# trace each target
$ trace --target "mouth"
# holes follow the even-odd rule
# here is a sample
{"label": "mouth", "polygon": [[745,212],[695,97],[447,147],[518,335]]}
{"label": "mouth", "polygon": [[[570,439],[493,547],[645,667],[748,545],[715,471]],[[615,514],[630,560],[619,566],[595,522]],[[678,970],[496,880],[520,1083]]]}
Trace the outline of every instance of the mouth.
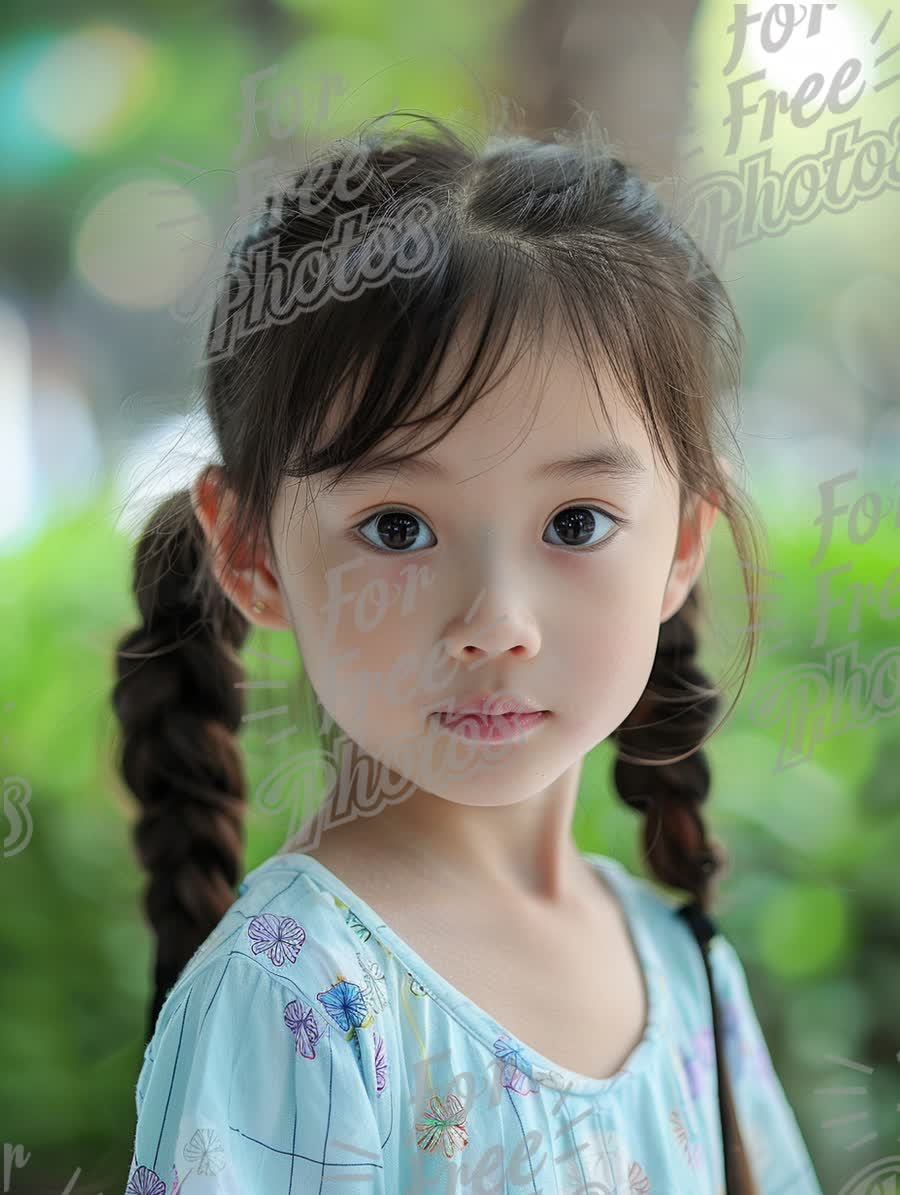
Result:
{"label": "mouth", "polygon": [[530,711],[518,710],[509,713],[497,714],[483,714],[470,712],[458,713],[439,712],[429,716],[436,718],[444,729],[467,739],[495,742],[524,737],[539,728],[551,715],[549,711],[543,710]]}

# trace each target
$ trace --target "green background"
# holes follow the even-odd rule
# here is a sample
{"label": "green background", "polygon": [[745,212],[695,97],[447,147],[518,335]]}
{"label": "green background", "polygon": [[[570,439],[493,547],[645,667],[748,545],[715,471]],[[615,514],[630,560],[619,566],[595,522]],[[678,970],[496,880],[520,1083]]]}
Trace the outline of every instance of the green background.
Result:
{"label": "green background", "polygon": [[[515,71],[502,57],[503,32],[519,4],[431,6],[388,0],[376,8],[357,0],[299,0],[262,6],[143,4],[121,13],[88,4],[39,21],[30,5],[7,8],[0,66],[6,179],[2,198],[5,295],[45,339],[74,328],[57,367],[94,414],[100,449],[62,485],[62,456],[38,458],[28,531],[7,541],[1,561],[0,777],[28,782],[33,831],[26,849],[0,859],[1,1140],[31,1152],[27,1167],[12,1174],[10,1191],[61,1190],[77,1170],[75,1189],[124,1190],[134,1131],[134,1095],[150,987],[151,939],[139,910],[143,881],[130,844],[132,801],[116,776],[110,692],[114,643],[136,617],[129,589],[132,542],[123,524],[122,465],[131,441],[163,417],[188,409],[190,333],[146,297],[134,305],[96,287],[97,275],[82,266],[94,211],[119,186],[140,179],[186,187],[202,210],[213,211],[232,187],[241,77],[278,62],[282,78],[312,80],[332,70],[348,82],[334,126],[341,133],[393,104],[479,125],[483,86],[515,94]],[[893,519],[900,465],[896,439],[896,192],[736,250],[723,270],[748,338],[745,384],[746,484],[763,515],[768,541],[763,653],[735,711],[708,747],[715,783],[705,814],[733,860],[720,897],[719,920],[742,956],[766,1039],[827,1193],[867,1161],[896,1152],[900,971],[898,886],[900,741],[896,704],[828,741],[809,743],[805,758],[783,759],[784,720],[765,718],[756,700],[792,668],[824,669],[828,651],[854,642],[865,667],[900,643],[900,597],[864,605],[857,626],[849,618],[854,586],[889,587],[900,556],[900,533]],[[610,788],[610,749],[603,743],[586,760],[576,830],[582,848],[613,855],[637,871],[638,822]],[[721,156],[728,42],[722,6],[701,5],[689,51],[709,169],[735,167]],[[734,659],[746,622],[733,546],[720,519],[709,562],[710,607],[701,660],[714,678]],[[83,114],[93,102],[84,65],[67,39],[97,27],[131,31],[127,84],[111,118],[64,122],[66,101]],[[855,468],[860,474],[837,491],[842,502],[874,494],[893,505],[865,543],[839,517],[828,552],[817,561],[821,484]],[[286,679],[300,719],[301,672],[291,636],[256,630],[245,654],[250,679]],[[250,800],[247,870],[281,847],[292,825],[290,808],[266,810]],[[272,748],[252,722],[242,734],[250,793],[313,737]],[[782,122],[772,147],[780,161],[821,148],[831,116],[802,131]],[[815,642],[817,586],[826,570],[847,566],[831,583],[845,604],[832,612],[824,642]],[[887,128],[892,93],[871,91],[857,110],[866,126]],[[28,88],[52,89],[53,131],[39,124]],[[115,249],[150,232],[136,224],[109,236]],[[882,10],[861,3],[857,9],[871,30]],[[183,162],[209,173],[191,179],[168,162]],[[835,1087],[861,1087],[857,1096],[822,1092]],[[900,662],[885,662],[896,692]],[[250,711],[268,701],[250,690]]]}

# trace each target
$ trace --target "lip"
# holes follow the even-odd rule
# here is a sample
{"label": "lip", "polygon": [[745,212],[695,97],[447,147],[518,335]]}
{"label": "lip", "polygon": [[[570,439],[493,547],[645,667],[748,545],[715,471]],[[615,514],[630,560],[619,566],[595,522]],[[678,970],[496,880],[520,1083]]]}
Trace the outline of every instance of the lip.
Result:
{"label": "lip", "polygon": [[548,713],[540,704],[526,697],[509,695],[500,692],[479,694],[466,698],[451,697],[429,708],[429,712],[449,716],[453,718],[463,715],[474,715],[485,718],[502,715]]}
{"label": "lip", "polygon": [[536,729],[552,715],[546,710],[526,711],[519,710],[510,713],[486,715],[469,712],[461,714],[457,712],[451,713],[441,712],[431,715],[438,719],[444,729],[467,739],[491,742],[499,742],[522,737]]}

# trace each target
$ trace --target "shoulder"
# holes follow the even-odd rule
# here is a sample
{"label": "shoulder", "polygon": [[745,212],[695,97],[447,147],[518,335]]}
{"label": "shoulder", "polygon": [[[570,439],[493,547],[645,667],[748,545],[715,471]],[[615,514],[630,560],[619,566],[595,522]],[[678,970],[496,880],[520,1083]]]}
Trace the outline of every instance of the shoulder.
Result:
{"label": "shoulder", "polygon": [[359,969],[370,949],[370,932],[339,899],[316,883],[308,875],[274,856],[249,874],[241,889],[245,889],[183,970],[160,1011],[160,1027],[182,1001],[186,991],[204,975],[228,973],[226,997],[240,1002],[260,980],[254,978],[259,971],[286,993],[304,994],[316,1007],[316,1011],[345,1033],[351,1027],[340,1013],[340,1004],[327,1000],[327,991]]}
{"label": "shoulder", "polygon": [[281,1041],[295,1048],[302,1058],[317,1058],[317,1042],[333,1029],[334,1041],[351,1043],[356,1023],[355,980],[366,944],[356,931],[352,914],[342,903],[296,868],[280,864],[276,855],[249,874],[235,902],[186,965],[164,1001],[144,1057],[156,1057],[156,1045],[176,1033],[191,1032],[198,1042],[215,1026],[218,1047],[231,1042],[239,1053],[250,1036],[273,1032],[264,1044],[271,1050]]}
{"label": "shoulder", "polygon": [[[260,1192],[284,1181],[285,1158],[310,1183],[338,1166],[362,1175],[378,1192],[382,1166],[381,1137],[374,1106],[376,1076],[368,1058],[361,1053],[355,1029],[366,1006],[340,968],[356,940],[340,909],[281,868],[268,867],[235,903],[186,967],[167,996],[145,1054],[136,1089],[137,1124],[130,1193],[146,1190],[150,1171],[165,1184],[194,1162],[207,1167],[197,1172],[218,1176],[211,1191]],[[344,1143],[364,1141],[366,1164]]]}
{"label": "shoulder", "polygon": [[[616,864],[651,956],[658,966],[661,981],[678,1011],[678,1018],[686,1032],[706,1032],[711,1016],[709,982],[700,947],[689,925],[677,912],[687,899],[672,896],[652,880],[629,872],[620,864]],[[737,1052],[753,1055],[759,1073],[770,1072],[771,1067],[743,963],[737,950],[713,914],[717,931],[709,943],[709,966],[722,1017],[725,1046],[731,1060],[737,1062]]]}
{"label": "shoulder", "polygon": [[616,883],[628,912],[632,914],[636,928],[650,945],[664,967],[676,970],[696,961],[702,970],[702,963],[695,937],[684,918],[678,915],[678,909],[686,900],[672,895],[650,877],[633,872],[617,860],[599,857]]}
{"label": "shoulder", "polygon": [[[708,994],[708,982],[700,948],[693,932],[678,910],[687,900],[687,896],[675,896],[650,877],[634,873],[616,860],[607,860],[620,883],[622,894],[635,918],[636,926],[662,970],[669,987],[679,989],[683,995],[693,994],[705,1005]],[[709,951],[710,965],[717,991],[727,998],[747,994],[746,976],[739,957],[733,945],[722,929],[717,917],[712,915],[718,931],[711,941]]]}

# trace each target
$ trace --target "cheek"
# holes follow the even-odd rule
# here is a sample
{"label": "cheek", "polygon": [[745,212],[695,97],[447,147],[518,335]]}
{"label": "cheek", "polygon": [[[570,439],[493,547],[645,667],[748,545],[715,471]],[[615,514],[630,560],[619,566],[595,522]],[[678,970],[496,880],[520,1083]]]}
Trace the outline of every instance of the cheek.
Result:
{"label": "cheek", "polygon": [[[356,567],[354,558],[338,580],[323,578],[304,595],[298,645],[308,677],[327,710],[347,729],[362,717],[382,723],[395,712],[409,705],[435,699],[435,695],[423,688],[435,636],[428,609],[432,603],[423,566],[411,566],[409,561],[370,562],[365,556]],[[447,671],[436,667],[435,676]]]}
{"label": "cheek", "polygon": [[547,583],[553,596],[552,603],[557,615],[554,621],[558,630],[582,644],[587,653],[599,651],[601,656],[622,646],[622,640],[645,634],[652,623],[657,625],[661,599],[659,568],[650,566],[636,549],[615,551],[612,545],[609,550],[589,555],[561,554]]}
{"label": "cheek", "polygon": [[654,662],[660,630],[659,616],[664,585],[657,567],[651,567],[635,555],[622,553],[613,561],[609,554],[604,561],[565,560],[560,567],[566,586],[561,612],[565,615],[556,627],[554,656],[559,660],[556,686],[558,699],[569,702],[578,731],[588,734],[595,743],[607,737],[634,708],[645,689]]}
{"label": "cheek", "polygon": [[645,688],[655,657],[658,629],[646,623],[641,626],[625,625],[602,627],[593,632],[587,627],[581,627],[554,653],[558,660],[556,694],[561,704],[569,706],[573,715],[581,724],[598,724],[602,738],[620,724],[637,702]]}

